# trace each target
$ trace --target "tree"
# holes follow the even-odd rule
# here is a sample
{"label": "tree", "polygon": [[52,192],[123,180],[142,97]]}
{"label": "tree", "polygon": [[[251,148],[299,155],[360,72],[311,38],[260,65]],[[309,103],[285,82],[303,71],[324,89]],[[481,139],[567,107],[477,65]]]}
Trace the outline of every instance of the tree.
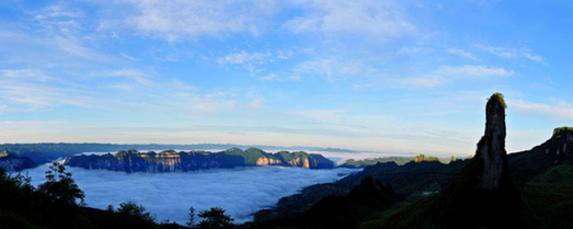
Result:
{"label": "tree", "polygon": [[72,178],[72,174],[66,171],[64,165],[55,162],[49,166],[49,170],[46,173],[46,182],[38,186],[38,191],[44,194],[52,201],[56,203],[75,205],[77,200],[80,200],[80,203],[83,204],[85,196],[83,192],[75,182]]}
{"label": "tree", "polygon": [[205,211],[200,212],[199,217],[201,217],[203,220],[199,223],[198,228],[203,229],[221,229],[232,228],[233,226],[232,222],[233,220],[230,216],[226,215],[225,214],[225,210],[221,208],[215,207]]}
{"label": "tree", "polygon": [[117,209],[117,213],[121,215],[128,216],[136,217],[144,220],[150,222],[154,222],[154,218],[143,206],[139,205],[134,202],[130,201],[126,201],[128,202],[121,203]]}
{"label": "tree", "polygon": [[190,207],[188,213],[188,220],[186,224],[188,224],[186,225],[192,228],[194,227],[196,222],[195,223],[196,219],[195,210],[193,207]]}

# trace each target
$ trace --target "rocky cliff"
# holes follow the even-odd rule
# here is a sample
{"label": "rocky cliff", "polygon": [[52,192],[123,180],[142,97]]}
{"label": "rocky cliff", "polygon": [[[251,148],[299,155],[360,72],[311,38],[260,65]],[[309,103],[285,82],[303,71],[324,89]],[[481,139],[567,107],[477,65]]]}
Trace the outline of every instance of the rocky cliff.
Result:
{"label": "rocky cliff", "polygon": [[316,154],[309,154],[305,152],[291,152],[268,153],[256,148],[250,148],[246,150],[242,150],[238,148],[232,148],[227,150],[215,153],[204,151],[199,151],[177,152],[172,150],[168,150],[157,153],[152,151],[150,152],[140,152],[135,150],[121,151],[114,154],[109,153],[104,155],[84,155],[69,157],[65,159],[64,163],[69,166],[90,169],[101,169],[117,171],[132,172],[164,172],[187,171],[220,168],[229,168],[247,166],[281,166],[298,167],[312,169],[326,169],[334,167],[334,163],[320,155]]}
{"label": "rocky cliff", "polygon": [[486,105],[486,118],[485,131],[477,146],[476,156],[474,156],[475,160],[481,160],[483,167],[479,173],[480,187],[489,190],[494,190],[499,188],[508,178],[508,168],[507,153],[505,149],[506,128],[505,119],[505,112],[506,106],[501,94],[494,94],[488,101]]}
{"label": "rocky cliff", "polygon": [[0,169],[2,169],[8,171],[18,171],[29,168],[35,167],[37,165],[32,160],[26,157],[22,157],[16,156],[12,154],[7,151],[0,151]]}

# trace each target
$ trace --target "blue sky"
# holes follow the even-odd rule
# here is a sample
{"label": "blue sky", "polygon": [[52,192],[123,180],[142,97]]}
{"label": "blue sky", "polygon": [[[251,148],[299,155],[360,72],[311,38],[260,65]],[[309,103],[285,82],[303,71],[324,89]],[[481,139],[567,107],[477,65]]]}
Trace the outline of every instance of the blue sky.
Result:
{"label": "blue sky", "polygon": [[341,1],[321,0],[185,1],[121,0],[33,1],[5,0],[0,3],[0,142],[48,142],[179,143],[224,143],[321,146],[340,147],[389,153],[422,153],[471,155],[483,130],[485,101],[490,94],[497,91],[503,92],[508,102],[508,147],[510,151],[527,149],[547,139],[555,126],[573,125],[573,51],[573,3],[566,1],[398,1],[376,0]]}

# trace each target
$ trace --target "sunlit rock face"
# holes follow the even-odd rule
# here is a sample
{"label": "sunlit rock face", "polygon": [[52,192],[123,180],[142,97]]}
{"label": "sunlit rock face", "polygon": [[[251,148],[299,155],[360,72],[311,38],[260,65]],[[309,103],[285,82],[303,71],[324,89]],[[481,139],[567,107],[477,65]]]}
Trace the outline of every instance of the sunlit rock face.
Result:
{"label": "sunlit rock face", "polygon": [[490,190],[499,188],[500,181],[503,176],[507,176],[507,154],[505,148],[506,127],[505,120],[505,104],[501,95],[496,94],[490,98],[486,106],[486,123],[484,135],[479,142],[476,156],[477,156],[483,160],[483,168],[480,180],[480,187]]}
{"label": "sunlit rock face", "polygon": [[281,165],[282,163],[283,162],[277,159],[266,157],[261,157],[257,159],[256,164],[258,166],[262,166],[277,165]]}
{"label": "sunlit rock face", "polygon": [[296,158],[288,161],[288,164],[292,166],[298,167],[309,168],[310,166],[309,158]]}
{"label": "sunlit rock face", "polygon": [[121,151],[114,154],[109,153],[104,155],[82,155],[67,158],[64,162],[68,166],[90,169],[103,169],[116,171],[133,172],[166,172],[187,171],[220,168],[229,168],[247,166],[281,166],[298,167],[312,169],[326,169],[334,167],[334,163],[320,155],[316,154],[309,154],[305,152],[295,152],[291,153],[286,151],[273,154],[254,148],[250,148],[244,151],[237,148],[233,148],[222,152],[214,153],[202,151],[178,152],[171,150],[163,151],[158,153],[154,152],[139,152],[135,150]]}

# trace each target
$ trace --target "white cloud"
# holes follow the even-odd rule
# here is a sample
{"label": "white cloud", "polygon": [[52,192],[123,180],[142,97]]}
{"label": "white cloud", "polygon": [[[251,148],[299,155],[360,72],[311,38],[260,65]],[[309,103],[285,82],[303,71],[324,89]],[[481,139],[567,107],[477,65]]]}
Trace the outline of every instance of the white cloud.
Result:
{"label": "white cloud", "polygon": [[0,77],[19,79],[35,80],[40,81],[44,81],[49,80],[54,78],[44,74],[44,73],[34,69],[3,69],[1,70],[0,71]]}
{"label": "white cloud", "polygon": [[493,67],[478,65],[465,65],[461,66],[445,66],[437,71],[446,75],[459,76],[483,77],[495,76],[499,76],[499,77],[512,75],[513,71],[498,67]]}
{"label": "white cloud", "polygon": [[431,49],[426,47],[412,46],[414,47],[401,47],[397,52],[397,54],[402,55],[420,55],[420,53],[431,51]]}
{"label": "white cloud", "polygon": [[31,82],[21,82],[0,80],[0,101],[21,105],[23,105],[25,110],[33,110],[40,109],[57,105],[69,105],[81,107],[88,107],[89,103],[81,91],[67,88],[62,88]]}
{"label": "white cloud", "polygon": [[269,52],[251,52],[251,53],[244,50],[240,51],[241,52],[229,54],[225,56],[218,59],[219,64],[235,64],[256,63],[260,63],[265,62],[270,58],[272,58],[272,54]]}
{"label": "white cloud", "polygon": [[258,78],[261,80],[264,81],[271,81],[280,80],[280,78],[277,74],[271,73],[270,73],[265,75],[264,75]]}
{"label": "white cloud", "polygon": [[513,71],[504,68],[479,65],[464,65],[460,66],[442,66],[437,69],[430,72],[430,73],[412,77],[405,77],[397,79],[398,83],[408,86],[417,87],[437,87],[452,81],[471,78],[472,79],[486,79],[494,77],[504,77],[512,75]]}
{"label": "white cloud", "polygon": [[71,34],[78,30],[83,29],[80,22],[85,16],[84,12],[80,10],[71,8],[66,5],[62,3],[57,4],[51,5],[34,12],[32,12],[34,19],[48,32],[53,32],[63,34]]}
{"label": "white cloud", "polygon": [[370,0],[348,1],[312,0],[302,0],[296,2],[296,5],[303,9],[303,15],[287,21],[284,26],[289,29],[297,33],[310,33],[319,32],[329,34],[339,34],[363,36],[374,37],[378,39],[384,39],[398,37],[403,35],[412,34],[416,31],[416,27],[408,21],[398,7],[389,1],[378,1]]}
{"label": "white cloud", "polygon": [[479,61],[479,57],[478,59],[473,53],[460,49],[454,48],[448,48],[446,51],[451,54],[454,55],[462,57],[468,59],[476,61]]}
{"label": "white cloud", "polygon": [[83,12],[76,10],[70,9],[65,6],[61,4],[55,4],[57,5],[52,5],[44,8],[37,12],[37,13],[34,18],[38,20],[57,19],[69,19],[80,18],[84,16]]}
{"label": "white cloud", "polygon": [[399,83],[403,84],[407,86],[418,87],[427,88],[436,87],[442,85],[446,81],[442,78],[434,75],[426,75],[428,76],[408,77],[399,80]]}
{"label": "white cloud", "polygon": [[573,105],[563,101],[551,104],[547,103],[538,103],[521,100],[511,100],[507,102],[509,103],[510,108],[514,108],[522,112],[542,115],[557,118],[563,118],[573,120]]}
{"label": "white cloud", "polygon": [[[340,178],[340,173],[348,174],[351,170],[341,168],[329,170],[314,170],[297,168],[267,167],[243,168],[181,173],[159,174],[138,173],[128,174],[120,172],[97,170],[88,170],[70,167],[69,170],[80,187],[86,194],[86,202],[88,206],[104,209],[110,204],[117,208],[121,202],[131,200],[142,205],[161,221],[170,220],[183,224],[187,221],[188,207],[192,206],[199,211],[206,210],[212,207],[223,207],[239,224],[251,219],[256,211],[274,204],[278,201],[280,197],[294,194],[306,186],[318,183],[331,182]],[[32,178],[33,185],[37,185],[44,181],[47,164],[27,171]],[[145,189],[145,193],[137,195],[132,195]]]}
{"label": "white cloud", "polygon": [[526,59],[537,62],[542,63],[544,63],[544,58],[542,56],[529,53],[525,53],[523,54]]}
{"label": "white cloud", "polygon": [[85,45],[74,36],[56,36],[52,37],[51,44],[56,46],[61,50],[71,55],[91,60],[104,61],[108,61],[112,58],[91,48]]}
{"label": "white cloud", "polygon": [[496,47],[484,45],[478,45],[477,47],[482,49],[492,54],[501,58],[507,59],[524,58],[530,61],[532,61],[540,63],[545,63],[545,60],[543,56],[531,53],[528,49],[518,49],[508,48]]}
{"label": "white cloud", "polygon": [[10,108],[6,105],[2,104],[0,104],[0,114],[3,113],[7,112],[9,109]]}
{"label": "white cloud", "polygon": [[248,108],[255,109],[260,109],[264,104],[264,100],[261,98],[257,98],[253,99],[251,102],[250,101],[247,105]]}
{"label": "white cloud", "polygon": [[478,46],[496,56],[503,58],[508,58],[506,59],[514,58],[518,55],[517,54],[516,50],[509,49],[496,47],[486,46]]}
{"label": "white cloud", "polygon": [[152,82],[146,74],[140,71],[132,69],[117,69],[119,70],[115,70],[108,73],[109,76],[116,77],[125,78],[133,81],[138,83],[142,85],[148,86],[152,84]]}
{"label": "white cloud", "polygon": [[313,110],[308,110],[292,112],[293,115],[305,118],[314,121],[330,123],[339,123],[347,113],[348,112],[342,111],[344,110],[328,109],[311,109]]}
{"label": "white cloud", "polygon": [[324,58],[320,59],[316,59],[312,60],[304,61],[298,64],[294,67],[293,74],[291,77],[293,79],[299,79],[305,76],[317,76],[324,77],[327,79],[332,79],[348,77],[363,76],[369,76],[375,74],[376,70],[370,66],[356,60],[348,60],[344,61],[336,59],[330,58]]}
{"label": "white cloud", "polygon": [[274,3],[270,1],[240,1],[236,0],[214,1],[187,1],[181,0],[171,1],[149,0],[129,0],[125,2],[134,8],[136,12],[135,15],[131,15],[124,19],[125,24],[145,33],[150,35],[163,37],[169,40],[174,40],[192,38],[203,36],[217,36],[229,33],[242,32],[248,32],[254,34],[258,34],[265,22],[264,18],[274,11]]}

